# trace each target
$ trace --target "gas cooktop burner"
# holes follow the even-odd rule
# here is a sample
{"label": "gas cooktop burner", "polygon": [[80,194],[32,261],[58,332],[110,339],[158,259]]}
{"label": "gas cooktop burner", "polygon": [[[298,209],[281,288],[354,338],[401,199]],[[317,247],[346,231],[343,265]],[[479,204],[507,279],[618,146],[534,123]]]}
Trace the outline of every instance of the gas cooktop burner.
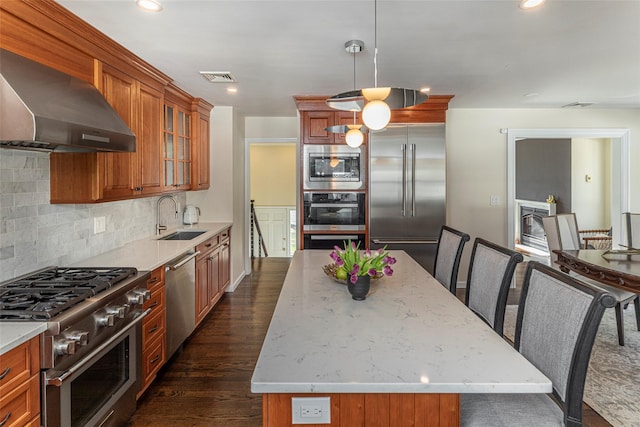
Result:
{"label": "gas cooktop burner", "polygon": [[9,320],[48,320],[63,311],[82,301],[110,288],[120,282],[137,273],[137,268],[66,268],[50,267],[45,269],[26,275],[0,285],[0,319]]}

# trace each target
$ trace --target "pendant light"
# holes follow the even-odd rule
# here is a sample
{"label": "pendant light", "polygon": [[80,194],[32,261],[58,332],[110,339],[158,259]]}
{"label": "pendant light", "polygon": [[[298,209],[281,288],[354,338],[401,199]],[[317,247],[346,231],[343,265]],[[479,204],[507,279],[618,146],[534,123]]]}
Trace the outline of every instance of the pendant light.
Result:
{"label": "pendant light", "polygon": [[405,108],[413,106],[424,102],[428,99],[427,95],[417,90],[377,86],[377,0],[374,0],[374,87],[346,92],[336,95],[326,100],[328,106],[335,109],[351,111],[362,111],[363,121],[366,127],[372,130],[379,130],[384,128],[389,123],[391,115],[391,109]]}
{"label": "pendant light", "polygon": [[[353,125],[336,125],[325,128],[328,132],[345,134],[345,138],[347,145],[353,148],[359,147],[364,142],[364,136],[363,132],[367,131],[366,127],[363,126],[356,123],[356,110],[353,110]],[[353,55],[353,72],[354,90],[356,83],[356,69],[355,67],[356,63],[355,58],[357,53],[361,52],[364,48],[364,42],[357,40],[352,40],[345,42],[345,50]]]}

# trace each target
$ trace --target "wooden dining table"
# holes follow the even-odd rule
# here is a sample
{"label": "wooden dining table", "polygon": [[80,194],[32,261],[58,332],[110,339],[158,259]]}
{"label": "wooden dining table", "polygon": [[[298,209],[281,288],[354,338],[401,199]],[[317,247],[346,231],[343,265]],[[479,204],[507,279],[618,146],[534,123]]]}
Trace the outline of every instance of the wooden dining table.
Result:
{"label": "wooden dining table", "polygon": [[640,253],[626,253],[622,251],[592,250],[554,250],[558,257],[556,262],[562,271],[567,272],[571,271],[605,284],[614,286],[618,288],[640,294]]}

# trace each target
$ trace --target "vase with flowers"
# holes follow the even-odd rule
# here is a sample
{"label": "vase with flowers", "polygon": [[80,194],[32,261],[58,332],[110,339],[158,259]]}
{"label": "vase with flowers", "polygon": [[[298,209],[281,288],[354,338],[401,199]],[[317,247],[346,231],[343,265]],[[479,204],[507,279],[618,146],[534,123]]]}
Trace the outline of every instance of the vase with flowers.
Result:
{"label": "vase with flowers", "polygon": [[395,264],[396,259],[389,254],[385,247],[374,251],[366,250],[360,250],[359,245],[351,241],[348,241],[343,244],[344,247],[335,246],[330,255],[336,265],[336,278],[347,280],[348,289],[354,300],[364,300],[370,288],[370,280],[381,275],[392,276],[393,270],[391,266]]}

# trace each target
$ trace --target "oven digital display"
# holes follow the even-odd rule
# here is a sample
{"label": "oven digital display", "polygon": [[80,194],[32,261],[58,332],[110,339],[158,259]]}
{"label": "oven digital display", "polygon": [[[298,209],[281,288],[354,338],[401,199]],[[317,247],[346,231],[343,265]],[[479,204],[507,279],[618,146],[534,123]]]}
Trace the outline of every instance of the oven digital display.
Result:
{"label": "oven digital display", "polygon": [[309,163],[309,178],[311,181],[316,180],[360,181],[360,159],[358,155],[332,155],[310,154]]}

